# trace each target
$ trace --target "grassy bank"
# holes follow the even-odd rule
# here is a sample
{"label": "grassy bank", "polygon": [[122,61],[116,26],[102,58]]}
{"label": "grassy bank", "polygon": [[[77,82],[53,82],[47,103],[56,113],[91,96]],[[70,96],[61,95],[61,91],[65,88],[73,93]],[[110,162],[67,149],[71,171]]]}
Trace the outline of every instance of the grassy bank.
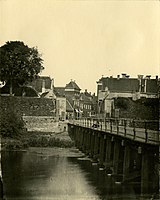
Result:
{"label": "grassy bank", "polygon": [[0,132],[2,139],[2,150],[7,149],[11,150],[20,149],[25,149],[29,147],[61,147],[65,148],[67,147],[71,147],[75,144],[73,142],[68,135],[67,131],[66,133],[67,122],[54,122],[52,118],[45,116],[29,116],[24,119],[21,115],[21,114],[15,111],[14,107],[9,107],[5,110],[3,110],[3,118],[1,115],[0,120]]}
{"label": "grassy bank", "polygon": [[27,132],[27,134],[23,134],[23,135],[13,138],[5,137],[2,138],[2,150],[12,150],[21,149],[25,149],[29,147],[54,147],[69,148],[74,146],[74,142],[69,137],[67,132],[55,133],[33,131],[31,132]]}

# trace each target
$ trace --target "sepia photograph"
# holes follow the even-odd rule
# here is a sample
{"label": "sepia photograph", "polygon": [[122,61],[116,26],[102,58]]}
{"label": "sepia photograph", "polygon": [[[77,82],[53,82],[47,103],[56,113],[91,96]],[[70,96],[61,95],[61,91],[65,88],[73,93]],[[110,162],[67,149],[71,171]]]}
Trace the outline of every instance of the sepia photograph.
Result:
{"label": "sepia photograph", "polygon": [[156,200],[160,199],[160,100],[160,0],[0,0],[0,200]]}

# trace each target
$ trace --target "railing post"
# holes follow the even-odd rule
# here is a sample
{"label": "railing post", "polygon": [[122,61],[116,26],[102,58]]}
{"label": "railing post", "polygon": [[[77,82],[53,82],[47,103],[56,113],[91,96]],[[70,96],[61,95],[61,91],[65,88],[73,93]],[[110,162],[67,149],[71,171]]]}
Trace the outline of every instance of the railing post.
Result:
{"label": "railing post", "polygon": [[116,122],[117,126],[117,136],[119,133],[119,120],[118,119],[116,120],[117,124]]}
{"label": "railing post", "polygon": [[148,136],[147,127],[147,123],[148,122],[144,121],[145,125],[145,141],[147,144],[148,140]]}
{"label": "railing post", "polygon": [[86,126],[86,116],[85,118],[85,128]]}
{"label": "railing post", "polygon": [[134,133],[133,138],[135,141],[136,136],[135,123],[134,119],[133,121],[133,133]]}
{"label": "railing post", "polygon": [[112,134],[112,119],[110,119],[110,131]]}
{"label": "railing post", "polygon": [[102,119],[100,119],[100,129],[102,132],[102,123],[103,123]]}
{"label": "railing post", "polygon": [[127,133],[126,135],[126,126],[127,122],[128,121],[124,120],[124,135],[126,138]]}
{"label": "railing post", "polygon": [[106,131],[107,131],[107,127],[106,118],[104,118],[105,130]]}
{"label": "railing post", "polygon": [[91,117],[91,129],[93,124],[93,119]]}

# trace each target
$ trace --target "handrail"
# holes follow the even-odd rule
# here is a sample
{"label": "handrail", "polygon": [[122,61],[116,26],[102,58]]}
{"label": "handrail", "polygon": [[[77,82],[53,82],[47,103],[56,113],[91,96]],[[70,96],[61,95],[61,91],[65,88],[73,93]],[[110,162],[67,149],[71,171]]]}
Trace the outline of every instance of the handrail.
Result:
{"label": "handrail", "polygon": [[[157,120],[137,120],[131,119],[127,120],[123,118],[97,118],[91,118],[87,117],[89,118],[84,118],[73,120],[71,123],[81,126],[93,129],[95,129],[113,134],[119,135],[130,139],[140,141],[145,143],[149,143],[160,144],[159,135],[159,121]],[[152,123],[152,124],[149,123],[153,122]]]}

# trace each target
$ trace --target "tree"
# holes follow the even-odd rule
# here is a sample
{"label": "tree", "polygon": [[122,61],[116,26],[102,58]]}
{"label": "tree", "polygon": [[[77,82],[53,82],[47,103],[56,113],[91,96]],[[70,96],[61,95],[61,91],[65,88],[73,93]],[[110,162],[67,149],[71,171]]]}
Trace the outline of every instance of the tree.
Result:
{"label": "tree", "polygon": [[0,47],[0,80],[3,81],[7,82],[10,86],[10,94],[12,94],[12,90],[13,84],[23,85],[35,79],[40,72],[44,69],[43,65],[43,61],[40,54],[38,52],[37,48],[35,47],[30,48],[22,42],[20,41],[9,41],[11,42],[6,42],[6,44]]}
{"label": "tree", "polygon": [[14,108],[10,106],[9,105],[7,109],[3,111],[3,117],[0,118],[0,135],[2,135],[2,137],[10,137],[14,138],[18,136],[20,136],[26,133],[25,124],[23,119],[21,115],[15,110],[14,109]]}

